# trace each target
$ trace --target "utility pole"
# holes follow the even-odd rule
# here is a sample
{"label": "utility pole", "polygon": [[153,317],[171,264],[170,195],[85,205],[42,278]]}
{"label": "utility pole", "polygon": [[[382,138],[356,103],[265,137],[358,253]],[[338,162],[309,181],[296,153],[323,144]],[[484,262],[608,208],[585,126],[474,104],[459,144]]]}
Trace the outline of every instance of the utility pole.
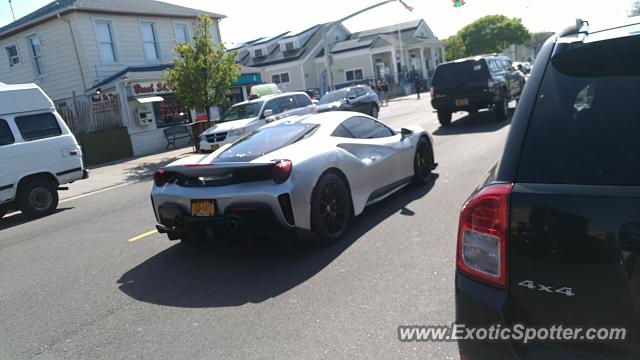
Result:
{"label": "utility pole", "polygon": [[13,21],[17,20],[15,18],[15,16],[14,11],[12,5],[12,0],[8,0],[12,15]]}
{"label": "utility pole", "polygon": [[345,17],[333,22],[324,25],[323,33],[324,51],[324,55],[327,74],[328,75],[329,91],[334,90],[334,78],[333,80],[331,65],[332,67],[329,51],[329,46],[327,37],[330,32],[339,24],[360,14],[391,2],[395,2],[399,0],[387,0],[370,6],[353,13]]}

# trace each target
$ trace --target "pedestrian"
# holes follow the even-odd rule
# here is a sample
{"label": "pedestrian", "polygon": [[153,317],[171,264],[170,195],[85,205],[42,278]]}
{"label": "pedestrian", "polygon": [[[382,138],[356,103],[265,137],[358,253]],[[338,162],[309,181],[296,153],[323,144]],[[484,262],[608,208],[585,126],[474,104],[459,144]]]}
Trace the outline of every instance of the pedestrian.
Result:
{"label": "pedestrian", "polygon": [[382,81],[378,80],[375,87],[375,90],[378,96],[378,99],[381,106],[384,105],[384,97],[382,89]]}
{"label": "pedestrian", "polygon": [[422,90],[422,85],[420,79],[417,77],[416,76],[415,83],[415,87],[417,95],[417,100],[420,100],[420,94]]}
{"label": "pedestrian", "polygon": [[383,80],[382,85],[382,91],[384,99],[384,101],[388,107],[389,97],[389,87],[386,81],[387,80]]}

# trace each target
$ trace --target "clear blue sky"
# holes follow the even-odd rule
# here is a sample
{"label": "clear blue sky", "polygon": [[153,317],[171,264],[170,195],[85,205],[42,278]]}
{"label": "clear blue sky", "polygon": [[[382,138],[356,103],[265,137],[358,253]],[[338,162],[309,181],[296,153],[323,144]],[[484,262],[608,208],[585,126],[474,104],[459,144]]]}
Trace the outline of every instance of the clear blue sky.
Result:
{"label": "clear blue sky", "polygon": [[[588,19],[592,25],[614,21],[624,18],[631,5],[631,0],[468,0],[462,8],[454,9],[450,0],[404,0],[416,10],[410,12],[398,3],[392,3],[354,18],[345,24],[350,30],[355,31],[421,18],[425,19],[437,36],[443,38],[455,33],[459,28],[480,17],[491,14],[503,14],[508,16],[521,18],[526,26],[532,31],[559,30],[571,24],[576,17]],[[247,41],[262,36],[274,35],[286,31],[297,31],[318,23],[333,20],[380,1],[378,0],[333,0],[311,1],[277,0],[264,1],[246,0],[165,0],[166,2],[228,15],[221,23],[223,42],[232,43]],[[46,0],[12,0],[17,19],[50,2]],[[12,22],[8,0],[0,0],[0,26]]]}

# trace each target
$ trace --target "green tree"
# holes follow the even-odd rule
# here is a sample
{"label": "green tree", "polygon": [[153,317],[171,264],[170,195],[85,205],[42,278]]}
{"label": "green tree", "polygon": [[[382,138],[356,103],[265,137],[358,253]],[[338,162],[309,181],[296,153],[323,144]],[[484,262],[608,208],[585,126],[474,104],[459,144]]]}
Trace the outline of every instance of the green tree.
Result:
{"label": "green tree", "polygon": [[464,57],[466,53],[464,44],[459,36],[453,35],[448,38],[444,40],[445,50],[446,57],[447,61],[455,60]]}
{"label": "green tree", "polygon": [[464,45],[466,55],[470,56],[488,53],[499,53],[512,44],[522,44],[529,40],[531,36],[528,30],[522,23],[520,19],[507,17],[502,15],[489,15],[475,21],[461,29],[457,34],[461,39]]}
{"label": "green tree", "polygon": [[634,0],[632,4],[632,7],[629,13],[629,17],[638,16],[640,16],[640,0]]}
{"label": "green tree", "polygon": [[[175,49],[177,57],[174,61],[173,66],[165,75],[168,86],[175,91],[179,102],[188,108],[209,111],[210,107],[215,105],[224,107],[229,101],[226,95],[232,83],[239,77],[241,67],[234,62],[237,55],[236,51],[227,52],[223,44],[216,46],[213,43],[211,30],[212,20],[206,16],[200,16],[197,20],[191,44],[183,43],[177,44]],[[209,119],[213,118],[210,113]]]}

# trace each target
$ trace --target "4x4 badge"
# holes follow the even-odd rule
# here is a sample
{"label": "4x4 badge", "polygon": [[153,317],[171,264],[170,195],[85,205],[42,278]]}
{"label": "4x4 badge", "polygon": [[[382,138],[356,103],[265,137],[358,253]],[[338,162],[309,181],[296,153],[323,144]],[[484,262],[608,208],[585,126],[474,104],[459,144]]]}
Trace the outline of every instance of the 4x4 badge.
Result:
{"label": "4x4 badge", "polygon": [[556,289],[552,286],[543,285],[538,283],[536,283],[530,280],[525,280],[518,283],[519,286],[525,287],[531,290],[535,290],[544,292],[552,294],[559,294],[567,296],[574,296],[575,294],[572,288],[567,287],[563,287]]}

